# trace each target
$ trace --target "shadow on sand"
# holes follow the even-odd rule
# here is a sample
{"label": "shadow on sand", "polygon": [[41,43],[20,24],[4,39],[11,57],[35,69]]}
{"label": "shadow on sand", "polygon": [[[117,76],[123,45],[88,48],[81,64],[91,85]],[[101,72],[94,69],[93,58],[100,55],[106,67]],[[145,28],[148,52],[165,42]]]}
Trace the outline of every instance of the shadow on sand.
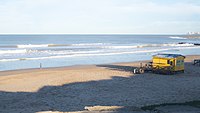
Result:
{"label": "shadow on sand", "polygon": [[114,65],[97,65],[97,67],[105,67],[106,69],[115,70],[129,72],[133,72],[134,69],[138,67],[128,66]]}
{"label": "shadow on sand", "polygon": [[[8,92],[0,91],[0,112],[5,113],[13,113],[11,112],[20,113],[33,113],[41,111],[59,111],[63,112],[78,111],[83,111],[85,106],[94,106],[98,105],[105,106],[141,106],[155,104],[159,104],[165,102],[184,101],[188,99],[184,97],[191,97],[200,98],[200,92],[199,88],[194,87],[191,89],[192,85],[190,83],[187,87],[183,86],[189,82],[191,78],[185,77],[180,78],[186,82],[180,82],[180,79],[177,79],[177,76],[163,76],[151,74],[143,74],[134,76],[126,77],[121,77],[113,76],[112,79],[95,81],[83,82],[73,83],[67,84],[60,86],[46,86],[42,88],[36,92]],[[128,66],[108,65],[97,65],[100,67],[106,67],[107,69],[125,71],[132,71],[133,67]],[[199,78],[192,82],[196,85],[199,84],[200,79]],[[120,109],[116,111],[120,113]]]}

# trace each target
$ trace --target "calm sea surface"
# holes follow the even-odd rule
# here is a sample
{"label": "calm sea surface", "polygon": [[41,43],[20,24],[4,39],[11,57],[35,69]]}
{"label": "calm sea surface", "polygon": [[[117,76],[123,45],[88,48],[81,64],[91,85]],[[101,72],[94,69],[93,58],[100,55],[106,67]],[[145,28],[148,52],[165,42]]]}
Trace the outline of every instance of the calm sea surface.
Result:
{"label": "calm sea surface", "polygon": [[38,68],[41,62],[43,67],[48,67],[69,66],[74,65],[97,64],[101,64],[119,62],[124,62],[144,60],[150,60],[152,55],[159,53],[174,53],[186,55],[200,55],[200,46],[194,44],[200,44],[200,39],[187,39],[180,35],[117,35],[0,35],[0,71],[7,70],[21,69],[32,68]]}

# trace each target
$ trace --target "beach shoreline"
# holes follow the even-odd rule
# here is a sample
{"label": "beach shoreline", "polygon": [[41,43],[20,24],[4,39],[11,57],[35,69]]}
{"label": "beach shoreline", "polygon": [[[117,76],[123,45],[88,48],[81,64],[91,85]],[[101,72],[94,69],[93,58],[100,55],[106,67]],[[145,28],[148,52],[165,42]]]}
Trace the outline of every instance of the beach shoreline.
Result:
{"label": "beach shoreline", "polygon": [[[28,71],[32,70],[31,71],[43,69],[43,70],[54,69],[61,69],[65,68],[66,69],[75,68],[79,68],[91,66],[101,65],[112,64],[130,64],[135,63],[133,64],[138,63],[138,64],[141,63],[146,63],[152,61],[150,60],[138,60],[138,61],[122,62],[107,63],[99,64],[88,64],[74,65],[66,66],[50,67],[41,67],[41,69],[38,65],[38,68],[32,68],[20,69],[8,70],[4,70],[0,71],[0,76],[1,76],[5,75],[1,73],[6,73],[15,72],[13,73],[18,72],[24,72]],[[190,57],[189,59],[185,59],[187,63],[188,62],[192,62],[192,59],[196,59],[194,58],[199,56],[200,56],[200,55],[186,55],[186,57]]]}
{"label": "beach shoreline", "polygon": [[0,104],[3,105],[0,109],[1,112],[26,112],[33,113],[43,111],[58,111],[62,112],[79,111],[84,110],[85,106],[103,105],[120,106],[130,106],[128,105],[139,107],[156,104],[170,103],[185,102],[189,101],[200,100],[200,81],[200,75],[199,66],[193,66],[193,59],[200,59],[200,55],[188,55],[185,60],[185,74],[169,75],[161,75],[149,73],[139,74],[133,74],[132,72],[134,67],[139,67],[141,62],[149,62],[145,61],[130,62],[106,64],[94,65],[84,65],[37,69],[29,69],[6,71],[0,71]]}

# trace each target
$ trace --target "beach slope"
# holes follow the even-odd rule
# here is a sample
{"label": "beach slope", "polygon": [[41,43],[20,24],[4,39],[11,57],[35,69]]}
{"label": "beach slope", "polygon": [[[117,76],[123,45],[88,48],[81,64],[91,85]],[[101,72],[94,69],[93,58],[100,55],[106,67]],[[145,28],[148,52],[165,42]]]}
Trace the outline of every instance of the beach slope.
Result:
{"label": "beach slope", "polygon": [[44,111],[52,111],[67,112],[82,111],[87,106],[129,106],[140,107],[150,105],[169,103],[187,102],[188,101],[200,100],[200,67],[192,64],[193,59],[200,59],[200,56],[187,56],[185,64],[185,74],[169,75],[161,75],[149,73],[134,75],[132,71],[134,67],[137,67],[141,64],[138,62],[120,63],[99,65],[77,66],[55,68],[39,69],[33,69],[9,71],[4,71],[0,72],[0,112],[10,112],[32,113]]}

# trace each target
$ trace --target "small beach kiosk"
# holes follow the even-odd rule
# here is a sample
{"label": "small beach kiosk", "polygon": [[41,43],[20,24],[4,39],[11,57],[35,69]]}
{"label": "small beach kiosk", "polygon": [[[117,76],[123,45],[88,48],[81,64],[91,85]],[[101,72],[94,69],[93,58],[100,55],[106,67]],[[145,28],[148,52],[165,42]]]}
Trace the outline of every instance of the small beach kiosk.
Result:
{"label": "small beach kiosk", "polygon": [[179,72],[184,73],[184,62],[185,56],[178,54],[156,54],[158,55],[154,55],[152,61],[152,72],[156,73],[165,74],[174,74]]}

